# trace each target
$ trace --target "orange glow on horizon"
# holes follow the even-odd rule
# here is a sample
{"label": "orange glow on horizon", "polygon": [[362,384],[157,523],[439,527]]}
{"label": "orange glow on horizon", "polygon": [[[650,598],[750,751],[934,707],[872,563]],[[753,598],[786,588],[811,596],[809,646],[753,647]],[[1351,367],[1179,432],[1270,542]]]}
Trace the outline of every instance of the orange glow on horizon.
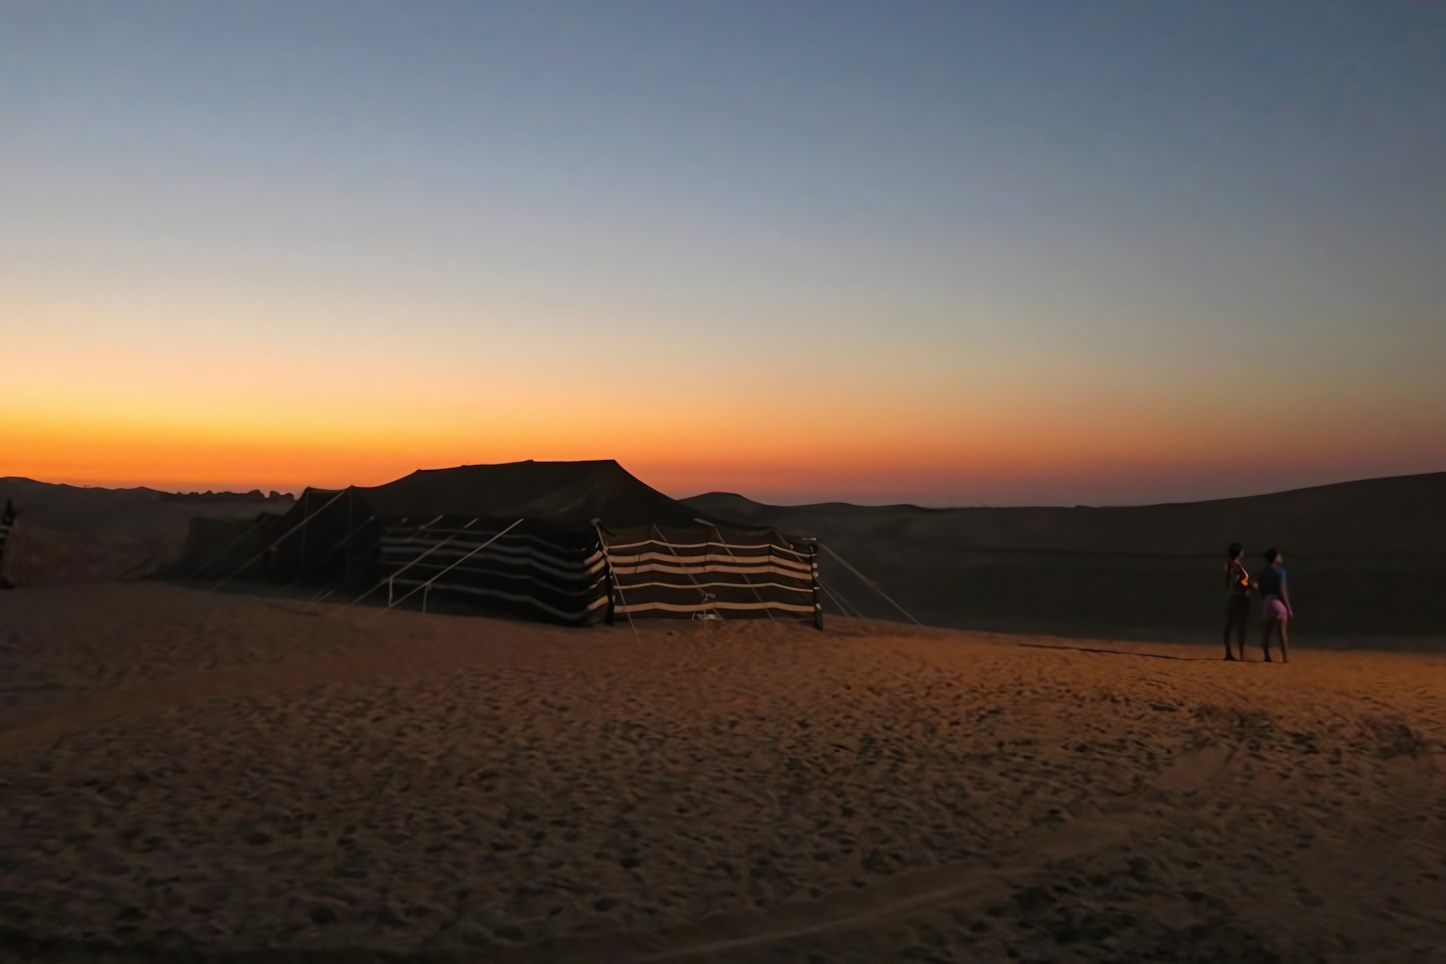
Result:
{"label": "orange glow on horizon", "polygon": [[561,322],[518,314],[500,334],[459,329],[445,347],[380,325],[381,308],[314,306],[317,317],[334,328],[292,336],[287,325],[251,328],[252,317],[291,317],[305,308],[219,299],[165,301],[118,297],[122,307],[0,293],[0,311],[32,322],[7,343],[9,373],[0,386],[0,474],[82,484],[173,489],[278,489],[382,483],[421,468],[522,460],[615,459],[654,487],[677,497],[718,489],[773,500],[921,501],[936,504],[1144,500],[1179,491],[1239,494],[1305,478],[1310,482],[1432,469],[1443,440],[1432,408],[1415,404],[1410,382],[1374,384],[1367,399],[1334,393],[1327,381],[1290,385],[1291,406],[1251,406],[1246,418],[1218,414],[1240,409],[1239,389],[1208,372],[1168,373],[1137,366],[1114,374],[1050,351],[963,354],[892,341],[783,346],[779,358],[810,358],[808,369],[721,358],[661,339],[597,338],[595,325],[566,338],[528,342],[517,332]]}
{"label": "orange glow on horizon", "polygon": [[[937,504],[986,498],[1007,504],[1009,491],[1041,492],[1040,478],[1065,486],[1071,480],[1186,477],[1206,466],[1201,454],[1220,451],[1222,440],[1201,429],[1169,435],[1142,419],[1133,424],[1117,419],[1100,431],[1075,419],[1019,417],[1003,422],[964,418],[904,421],[902,430],[885,417],[861,418],[834,434],[761,433],[745,419],[721,418],[699,423],[672,414],[610,431],[605,421],[501,420],[468,431],[463,424],[411,425],[404,419],[376,426],[319,417],[205,424],[199,420],[160,425],[135,419],[34,418],[10,429],[0,462],[0,476],[23,476],[45,481],[108,486],[144,485],[169,490],[332,487],[379,484],[418,469],[491,462],[614,458],[646,482],[676,497],[717,490],[734,491],[767,501],[769,497],[812,500],[808,493],[843,492],[856,501],[920,500]],[[1234,438],[1232,456],[1238,463],[1301,464],[1330,452],[1330,439],[1297,439],[1285,462],[1269,442]]]}

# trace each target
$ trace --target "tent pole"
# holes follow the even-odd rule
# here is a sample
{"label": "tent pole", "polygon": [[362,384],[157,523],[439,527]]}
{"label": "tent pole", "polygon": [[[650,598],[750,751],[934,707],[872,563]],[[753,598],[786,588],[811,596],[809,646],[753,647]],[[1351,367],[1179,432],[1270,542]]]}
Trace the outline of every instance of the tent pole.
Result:
{"label": "tent pole", "polygon": [[[600,530],[599,520],[595,519],[592,522],[599,539],[599,545],[604,555],[605,564],[611,577],[619,599],[623,605],[631,628],[634,633],[636,642],[641,642],[630,608],[628,608],[619,577],[612,565],[606,542]],[[612,606],[610,602],[609,609],[611,615]]]}
{"label": "tent pole", "polygon": [[[354,605],[384,586],[388,584],[388,580],[404,572],[438,549],[444,546],[456,538],[456,533],[441,542],[434,545],[391,575],[383,579],[362,594],[346,604],[344,608]],[[444,517],[439,515],[416,529],[417,534]],[[462,527],[463,532],[478,521],[478,516]]]}
{"label": "tent pole", "polygon": [[[682,560],[682,556],[677,552],[675,547],[668,541],[656,524],[651,524],[652,530],[656,533],[661,544],[667,547],[677,559]],[[699,583],[696,577],[689,573],[689,577],[702,597],[702,603],[705,607],[709,605],[708,600],[710,595]],[[717,609],[716,602],[712,604],[714,617],[720,620],[723,618]],[[706,568],[707,551],[705,546],[704,564]],[[711,594],[715,600],[717,594]]]}
{"label": "tent pole", "polygon": [[[731,559],[742,568],[743,563],[738,558],[727,543],[723,534],[716,524],[704,519],[696,519],[694,521],[699,522],[712,528],[719,536],[720,544],[728,553]],[[767,603],[745,574],[740,571],[740,575],[758,600],[763,606],[765,614],[772,620],[775,618]],[[770,541],[769,561],[772,562],[772,545]],[[705,566],[706,564],[706,547],[705,549]]]}
{"label": "tent pole", "polygon": [[299,571],[295,578],[270,595],[274,598],[301,583],[308,574],[331,557],[339,549],[351,541],[358,531],[376,516],[372,516],[355,528],[350,530],[338,541],[329,547],[309,568]]}
{"label": "tent pole", "polygon": [[605,556],[605,567],[607,571],[605,582],[607,589],[607,600],[604,618],[604,624],[610,626],[615,625],[615,616],[616,604],[614,586],[615,579]]}
{"label": "tent pole", "polygon": [[824,630],[824,621],[820,589],[818,555],[816,542],[809,543],[812,582],[811,586],[815,613],[815,627],[820,630]]}
{"label": "tent pole", "polygon": [[[347,511],[348,509],[348,539],[350,539],[351,534],[355,532],[353,528],[354,496],[354,486],[348,488]],[[344,560],[344,581],[349,581],[351,573],[351,561],[352,553],[349,547]]]}
{"label": "tent pole", "polygon": [[[350,578],[350,564],[351,550],[348,546],[346,569],[341,580],[334,584],[322,596],[320,590],[308,602],[320,602],[349,582]],[[352,528],[344,538],[330,549],[323,559],[327,558],[334,552],[343,545],[351,542],[352,538],[365,526],[376,519],[375,515],[369,517],[354,528]]]}
{"label": "tent pole", "polygon": [[[297,572],[300,573],[304,571],[306,567],[307,529],[303,526],[301,534],[301,540],[300,557]],[[304,510],[304,520],[309,521],[311,517],[310,507],[309,506],[311,489],[307,489],[303,494]]]}
{"label": "tent pole", "polygon": [[433,583],[442,576],[495,542],[525,520],[520,518],[490,538],[425,582],[422,586],[414,588],[371,618],[375,619],[414,594],[419,590],[426,590]]}

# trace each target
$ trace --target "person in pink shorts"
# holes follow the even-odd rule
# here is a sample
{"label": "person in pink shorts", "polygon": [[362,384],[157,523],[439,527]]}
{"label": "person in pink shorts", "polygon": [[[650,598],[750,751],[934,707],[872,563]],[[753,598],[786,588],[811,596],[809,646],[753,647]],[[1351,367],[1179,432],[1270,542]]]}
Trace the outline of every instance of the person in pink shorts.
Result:
{"label": "person in pink shorts", "polygon": [[1290,600],[1286,574],[1282,555],[1272,547],[1264,553],[1267,564],[1254,578],[1262,600],[1262,646],[1265,662],[1271,662],[1270,645],[1272,631],[1278,631],[1282,662],[1288,662],[1288,619],[1294,615]]}

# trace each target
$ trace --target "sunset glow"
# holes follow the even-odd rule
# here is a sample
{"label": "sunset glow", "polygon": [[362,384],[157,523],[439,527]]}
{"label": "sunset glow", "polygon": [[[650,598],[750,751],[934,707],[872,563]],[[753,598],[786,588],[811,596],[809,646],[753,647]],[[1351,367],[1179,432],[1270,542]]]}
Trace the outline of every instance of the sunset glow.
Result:
{"label": "sunset glow", "polygon": [[[1446,273],[1439,149],[1446,122],[1441,66],[1410,43],[1413,29],[1249,15],[1175,25],[1135,14],[965,15],[925,6],[911,19],[859,12],[828,24],[781,12],[765,41],[742,15],[610,17],[584,5],[556,17],[437,5],[401,30],[395,9],[331,18],[278,5],[267,18],[219,8],[99,14],[79,22],[44,4],[3,13],[0,64],[23,81],[0,84],[8,147],[0,155],[0,321],[5,353],[0,473],[81,484],[263,489],[379,483],[418,468],[510,460],[612,458],[673,496],[728,489],[764,500],[1019,504],[1127,503],[1226,496],[1364,477],[1446,469]],[[1291,38],[1288,71],[1271,45],[1232,53],[1241,34]]]}

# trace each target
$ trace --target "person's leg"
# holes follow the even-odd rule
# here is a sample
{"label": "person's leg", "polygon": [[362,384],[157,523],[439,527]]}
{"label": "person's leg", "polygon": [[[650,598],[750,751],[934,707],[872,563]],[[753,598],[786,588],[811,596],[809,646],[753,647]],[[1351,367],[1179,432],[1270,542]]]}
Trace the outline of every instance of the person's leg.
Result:
{"label": "person's leg", "polygon": [[1236,629],[1236,609],[1232,601],[1227,601],[1225,614],[1224,637],[1225,661],[1235,661],[1231,646],[1231,638]]}
{"label": "person's leg", "polygon": [[1279,638],[1281,657],[1282,663],[1288,663],[1288,642],[1287,619],[1282,619],[1278,621],[1279,631]]}
{"label": "person's leg", "polygon": [[1237,632],[1238,654],[1239,660],[1243,662],[1248,661],[1246,649],[1248,640],[1250,621],[1252,611],[1251,602],[1248,596],[1242,596],[1239,605]]}
{"label": "person's leg", "polygon": [[1270,615],[1268,609],[1263,622],[1261,644],[1264,660],[1271,663],[1272,659],[1270,653],[1270,637],[1275,621]]}

